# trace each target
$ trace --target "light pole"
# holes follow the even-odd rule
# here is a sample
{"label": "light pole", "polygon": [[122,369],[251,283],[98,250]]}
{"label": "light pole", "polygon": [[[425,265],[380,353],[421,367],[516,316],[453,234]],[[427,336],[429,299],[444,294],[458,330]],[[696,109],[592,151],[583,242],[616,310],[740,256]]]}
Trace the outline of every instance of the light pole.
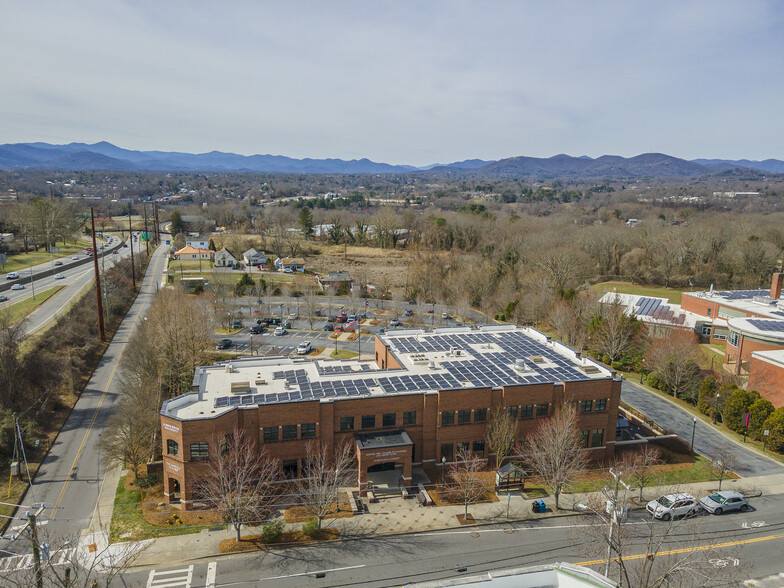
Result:
{"label": "light pole", "polygon": [[691,443],[692,450],[694,451],[694,444],[696,427],[697,419],[696,417],[693,417],[693,429]]}
{"label": "light pole", "polygon": [[711,370],[711,375],[713,375],[714,362],[716,357],[714,354],[711,359],[711,365],[710,372]]}
{"label": "light pole", "polygon": [[716,425],[717,423],[717,416],[720,393],[716,393],[716,400],[714,412],[713,417],[713,424]]}
{"label": "light pole", "polygon": [[617,505],[620,486],[623,485],[627,491],[631,488],[621,478],[623,471],[615,472],[613,468],[610,468],[609,472],[613,477],[615,481],[615,488],[608,491],[606,487],[602,489],[603,494],[608,497],[607,506],[607,510],[609,515],[609,521],[610,525],[609,529],[607,554],[605,572],[605,577],[609,577],[609,571],[610,567],[613,542],[614,526],[619,525],[625,518],[625,507],[620,508],[621,512],[619,517],[619,509]]}
{"label": "light pole", "polygon": [[446,456],[442,456],[441,458],[442,472],[442,486],[444,485],[445,481],[445,472]]}
{"label": "light pole", "polygon": [[250,334],[250,355],[253,356],[253,334]]}

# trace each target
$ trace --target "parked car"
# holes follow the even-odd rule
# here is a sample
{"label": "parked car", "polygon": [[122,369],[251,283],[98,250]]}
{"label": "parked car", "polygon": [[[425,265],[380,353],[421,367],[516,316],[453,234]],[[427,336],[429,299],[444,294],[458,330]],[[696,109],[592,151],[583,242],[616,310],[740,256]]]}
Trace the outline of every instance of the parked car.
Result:
{"label": "parked car", "polygon": [[0,295],[0,302],[4,302],[9,300],[8,296],[2,295]]}
{"label": "parked car", "polygon": [[667,521],[679,517],[691,516],[700,510],[700,505],[694,497],[685,493],[677,493],[663,496],[655,500],[649,502],[645,509],[656,518]]}
{"label": "parked car", "polygon": [[353,315],[348,315],[347,320],[347,322],[354,322],[358,321],[358,319],[357,315],[355,315],[351,314]]}
{"label": "parked car", "polygon": [[62,266],[63,264],[63,262],[59,260],[58,260],[54,262],[54,266]]}
{"label": "parked car", "polygon": [[66,277],[62,274],[56,274],[54,277],[55,280],[60,280],[65,278]]}
{"label": "parked car", "polygon": [[332,315],[328,317],[327,320],[329,323],[333,323],[337,321],[337,317],[333,315]]}
{"label": "parked car", "polygon": [[294,272],[291,268],[285,267],[283,271],[287,274],[293,274]]}
{"label": "parked car", "polygon": [[288,315],[289,320],[295,320],[299,318],[298,312],[293,312]]}
{"label": "parked car", "polygon": [[364,320],[368,318],[367,313],[365,312],[361,313],[358,316],[360,320]]}
{"label": "parked car", "polygon": [[402,324],[401,321],[396,318],[389,321],[389,326],[392,327],[396,327],[401,325]]}
{"label": "parked car", "polygon": [[434,310],[432,308],[425,311],[429,314],[433,314],[434,312]]}
{"label": "parked car", "polygon": [[266,321],[268,325],[269,326],[280,325],[282,321],[281,320],[280,318],[275,317],[271,317]]}
{"label": "parked car", "polygon": [[328,324],[327,324],[322,327],[322,331],[333,331],[334,329],[332,325]]}
{"label": "parked car", "polygon": [[347,316],[345,315],[341,315],[335,318],[338,323],[343,323],[347,322]]}
{"label": "parked car", "polygon": [[305,355],[309,353],[312,349],[311,344],[309,341],[304,341],[306,342],[303,342],[297,347],[296,352],[299,355]]}
{"label": "parked car", "polygon": [[739,492],[735,491],[719,491],[700,499],[700,506],[710,513],[718,515],[728,511],[737,510],[741,512],[746,512],[749,508],[748,500]]}
{"label": "parked car", "polygon": [[224,350],[229,348],[231,347],[233,343],[231,339],[221,339],[217,345],[216,344],[216,349],[220,350]]}
{"label": "parked car", "polygon": [[113,255],[117,255],[118,253],[118,251],[117,250],[113,250],[112,253]]}
{"label": "parked car", "polygon": [[7,274],[6,279],[11,280],[17,279],[19,278],[19,274],[16,272],[11,272]]}
{"label": "parked car", "polygon": [[286,334],[287,333],[286,328],[282,326],[277,326],[274,332],[275,337],[276,336],[281,336]]}
{"label": "parked car", "polygon": [[409,317],[413,315],[413,311],[411,309],[407,309],[404,314],[405,316]]}
{"label": "parked car", "polygon": [[265,328],[263,326],[259,325],[252,325],[249,330],[251,334],[261,334],[265,332]]}
{"label": "parked car", "polygon": [[343,332],[344,330],[343,326],[339,324],[334,327],[334,332]]}
{"label": "parked car", "polygon": [[409,300],[408,303],[410,305],[416,305],[416,301],[412,299],[413,300]]}
{"label": "parked car", "polygon": [[232,328],[235,329],[242,329],[243,327],[243,325],[241,321],[239,320],[234,320],[232,324]]}
{"label": "parked car", "polygon": [[25,286],[24,285],[20,283],[15,283],[11,288],[11,290],[21,290],[25,289]]}

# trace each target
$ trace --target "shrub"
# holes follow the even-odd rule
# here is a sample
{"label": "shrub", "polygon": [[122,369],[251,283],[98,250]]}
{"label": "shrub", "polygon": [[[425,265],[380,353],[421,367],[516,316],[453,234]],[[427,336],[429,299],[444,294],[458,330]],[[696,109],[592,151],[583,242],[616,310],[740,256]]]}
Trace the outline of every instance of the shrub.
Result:
{"label": "shrub", "polygon": [[750,409],[754,402],[761,398],[757,392],[737,389],[729,396],[724,405],[723,415],[725,424],[732,430],[738,432],[742,432],[744,428],[743,423],[743,417]]}
{"label": "shrub", "polygon": [[784,407],[781,407],[774,410],[766,420],[764,421],[763,428],[769,430],[768,444],[773,450],[781,452],[784,448]]}
{"label": "shrub", "polygon": [[302,526],[302,532],[309,537],[314,538],[319,534],[318,522],[316,518],[311,518],[306,521]]}
{"label": "shrub", "polygon": [[285,522],[281,519],[277,519],[264,524],[262,530],[262,541],[265,543],[275,543],[279,541],[285,527]]}
{"label": "shrub", "polygon": [[766,399],[760,398],[753,403],[749,410],[750,414],[750,421],[748,433],[752,439],[761,440],[763,433],[763,426],[766,420],[774,411],[774,407],[772,403]]}
{"label": "shrub", "polygon": [[708,376],[703,381],[699,389],[697,407],[700,412],[706,415],[710,415],[712,414],[715,401],[716,387],[716,381],[712,376]]}

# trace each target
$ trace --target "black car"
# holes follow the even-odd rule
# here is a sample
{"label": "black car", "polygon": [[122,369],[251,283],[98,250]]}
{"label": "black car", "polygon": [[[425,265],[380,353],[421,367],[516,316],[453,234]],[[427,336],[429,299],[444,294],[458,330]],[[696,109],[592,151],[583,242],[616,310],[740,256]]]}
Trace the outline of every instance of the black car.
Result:
{"label": "black car", "polygon": [[332,325],[331,324],[327,324],[322,327],[322,331],[334,331],[334,329]]}
{"label": "black car", "polygon": [[263,326],[259,325],[253,325],[249,330],[251,334],[261,334],[266,331],[265,330]]}
{"label": "black car", "polygon": [[4,295],[0,295],[0,302],[4,302],[8,300],[9,299],[8,297]]}
{"label": "black car", "polygon": [[282,321],[281,320],[280,318],[273,317],[266,319],[267,325],[268,326],[276,326],[280,325]]}
{"label": "black car", "polygon": [[63,262],[59,260],[54,262],[54,266],[62,266],[63,264]]}
{"label": "black car", "polygon": [[221,350],[229,349],[233,344],[233,343],[231,339],[221,339],[217,345],[216,344],[216,349]]}
{"label": "black car", "polygon": [[239,320],[235,320],[234,322],[233,320],[232,327],[234,329],[239,329],[243,328],[243,325],[241,321]]}

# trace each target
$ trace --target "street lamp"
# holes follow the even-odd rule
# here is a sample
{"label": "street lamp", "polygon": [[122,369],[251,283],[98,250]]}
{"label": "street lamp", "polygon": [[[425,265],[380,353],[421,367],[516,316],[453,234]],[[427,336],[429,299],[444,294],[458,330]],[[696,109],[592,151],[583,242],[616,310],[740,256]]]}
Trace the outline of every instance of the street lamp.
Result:
{"label": "street lamp", "polygon": [[253,335],[251,332],[250,337],[250,355],[253,356]]}
{"label": "street lamp", "polygon": [[713,417],[713,424],[716,425],[717,423],[717,416],[720,393],[716,393],[716,400],[714,412]]}
{"label": "street lamp", "polygon": [[693,429],[691,443],[692,450],[694,451],[694,443],[696,427],[697,419],[696,417],[693,417]]}
{"label": "street lamp", "polygon": [[442,456],[441,458],[442,472],[442,486],[443,486],[445,479],[445,472],[446,456]]}

